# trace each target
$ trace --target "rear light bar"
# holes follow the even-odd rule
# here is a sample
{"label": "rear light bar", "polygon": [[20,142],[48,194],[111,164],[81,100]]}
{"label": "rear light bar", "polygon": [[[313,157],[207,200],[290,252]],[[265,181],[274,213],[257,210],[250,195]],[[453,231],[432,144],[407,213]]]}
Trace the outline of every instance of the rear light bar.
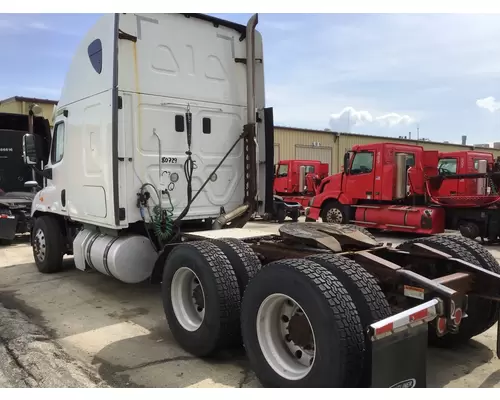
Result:
{"label": "rear light bar", "polygon": [[372,340],[377,340],[395,333],[433,320],[438,316],[438,305],[441,300],[435,299],[429,301],[417,306],[372,324],[369,327],[372,338]]}

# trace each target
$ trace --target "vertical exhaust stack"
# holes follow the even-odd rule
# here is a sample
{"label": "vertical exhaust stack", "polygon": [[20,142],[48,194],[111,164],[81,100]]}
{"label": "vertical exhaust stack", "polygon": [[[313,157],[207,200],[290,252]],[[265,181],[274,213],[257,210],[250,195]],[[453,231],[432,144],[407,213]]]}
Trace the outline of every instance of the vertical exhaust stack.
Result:
{"label": "vertical exhaust stack", "polygon": [[244,143],[244,155],[245,191],[245,204],[249,206],[247,213],[250,217],[256,209],[257,187],[258,176],[257,159],[256,126],[255,83],[255,30],[258,23],[258,14],[254,14],[248,21],[246,30],[247,86],[247,123],[244,129],[245,136]]}
{"label": "vertical exhaust stack", "polygon": [[255,30],[258,23],[258,14],[254,14],[248,21],[246,29],[246,36],[247,80],[247,124],[255,124],[256,117],[255,114]]}
{"label": "vertical exhaust stack", "polygon": [[255,77],[255,30],[258,23],[258,14],[254,14],[249,20],[246,27],[246,62],[247,72],[246,76],[247,98],[247,121],[244,127],[244,175],[245,191],[244,204],[229,213],[221,215],[213,222],[212,229],[221,229],[231,223],[230,227],[243,227],[248,221],[257,208],[257,183],[258,179],[257,156],[256,127]]}
{"label": "vertical exhaust stack", "polygon": [[406,167],[407,155],[402,153],[396,154],[395,159],[396,163],[396,175],[395,186],[394,199],[402,199],[406,197],[407,181],[407,171]]}
{"label": "vertical exhaust stack", "polygon": [[305,185],[305,177],[307,172],[306,171],[306,167],[304,166],[300,166],[299,171],[299,180],[298,189],[299,193],[301,193],[305,191],[304,189]]}
{"label": "vertical exhaust stack", "polygon": [[[477,194],[480,195],[486,195],[487,193],[486,186],[486,178],[477,178]],[[485,160],[478,160],[478,173],[486,174],[487,170],[487,161]]]}

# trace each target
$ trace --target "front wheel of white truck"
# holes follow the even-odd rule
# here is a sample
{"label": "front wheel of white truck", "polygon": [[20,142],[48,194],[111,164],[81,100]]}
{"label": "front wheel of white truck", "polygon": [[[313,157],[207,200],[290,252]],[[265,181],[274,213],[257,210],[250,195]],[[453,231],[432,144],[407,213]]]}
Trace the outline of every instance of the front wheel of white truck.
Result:
{"label": "front wheel of white truck", "polygon": [[65,246],[64,245],[64,239],[58,222],[54,217],[48,216],[37,217],[35,221],[32,233],[32,248],[36,266],[41,273],[52,273],[59,272],[62,268],[62,264]]}

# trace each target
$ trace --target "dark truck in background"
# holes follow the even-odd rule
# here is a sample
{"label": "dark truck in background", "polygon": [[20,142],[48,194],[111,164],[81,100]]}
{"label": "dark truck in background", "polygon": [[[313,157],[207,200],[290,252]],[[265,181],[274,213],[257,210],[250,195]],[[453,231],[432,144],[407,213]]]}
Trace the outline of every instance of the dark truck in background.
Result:
{"label": "dark truck in background", "polygon": [[[45,118],[35,115],[36,106],[33,106],[28,115],[22,114],[0,113],[0,245],[8,244],[19,234],[31,232],[31,207],[33,198],[37,190],[43,186],[43,178],[38,174],[34,174],[32,166],[26,165],[23,160],[23,136],[27,133],[34,133],[48,149],[50,145],[50,122]],[[42,169],[47,160],[41,160],[38,165],[33,166]]]}

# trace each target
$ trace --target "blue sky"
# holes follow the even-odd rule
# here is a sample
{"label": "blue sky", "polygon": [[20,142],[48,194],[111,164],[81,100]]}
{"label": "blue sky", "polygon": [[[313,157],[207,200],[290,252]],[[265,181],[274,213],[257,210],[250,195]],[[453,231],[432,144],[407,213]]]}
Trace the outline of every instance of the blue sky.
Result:
{"label": "blue sky", "polygon": [[[389,136],[407,135],[410,130],[415,138],[418,123],[421,137],[442,141],[459,142],[462,134],[467,135],[469,144],[500,141],[500,15],[426,14],[260,14],[259,30],[263,33],[265,52],[266,95],[268,105],[274,106],[276,124],[305,128],[338,130]],[[0,98],[16,95],[43,97],[57,99],[73,52],[84,33],[99,18],[98,14],[0,14],[0,52],[2,59],[0,66]],[[216,14],[223,18],[245,23],[250,14]]]}

